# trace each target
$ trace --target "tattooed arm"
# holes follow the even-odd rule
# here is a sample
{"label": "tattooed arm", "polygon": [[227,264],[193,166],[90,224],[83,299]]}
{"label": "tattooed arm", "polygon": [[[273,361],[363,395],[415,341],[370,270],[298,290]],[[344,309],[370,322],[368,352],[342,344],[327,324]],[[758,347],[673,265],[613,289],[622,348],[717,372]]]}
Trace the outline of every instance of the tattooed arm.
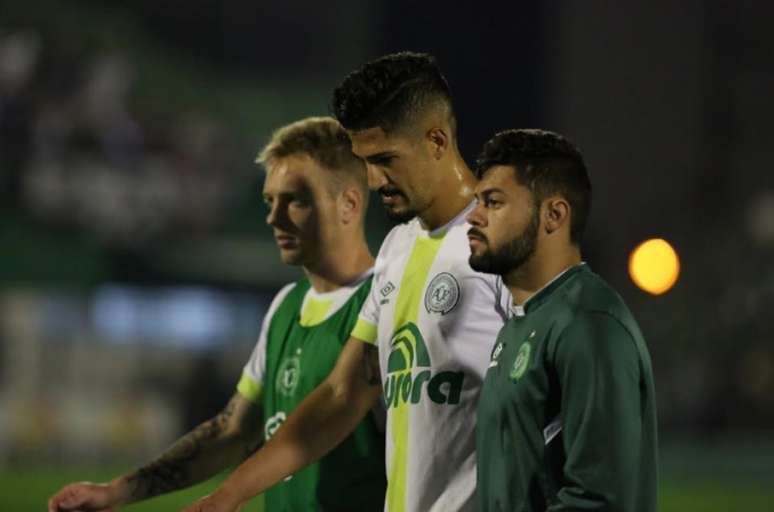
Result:
{"label": "tattooed arm", "polygon": [[77,483],[66,486],[50,499],[49,512],[76,510],[94,511],[109,510],[127,504],[188,487],[209,478],[223,469],[241,462],[259,447],[261,437],[261,421],[259,407],[237,393],[220,413],[197,427],[179,439],[154,461],[129,474],[123,475],[106,484]]}
{"label": "tattooed arm", "polygon": [[381,384],[377,347],[351,337],[344,347],[331,374],[296,408],[266,445],[238,467],[214,493],[188,507],[185,512],[237,510],[240,504],[321,458],[345,439],[376,404],[381,394]]}

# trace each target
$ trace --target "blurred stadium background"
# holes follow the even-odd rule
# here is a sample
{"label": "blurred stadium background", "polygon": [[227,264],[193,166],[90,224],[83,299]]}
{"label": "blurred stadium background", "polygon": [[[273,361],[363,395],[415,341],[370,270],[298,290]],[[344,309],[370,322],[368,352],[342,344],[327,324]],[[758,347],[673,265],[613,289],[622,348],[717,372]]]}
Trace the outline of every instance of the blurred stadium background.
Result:
{"label": "blurred stadium background", "polygon": [[[251,161],[273,128],[304,116],[326,114],[330,91],[346,73],[369,58],[403,49],[430,51],[438,57],[456,96],[463,154],[471,162],[484,141],[497,130],[509,127],[545,127],[567,134],[584,150],[595,187],[594,210],[584,249],[588,262],[620,291],[641,323],[653,357],[657,380],[661,445],[661,511],[774,510],[774,175],[771,164],[774,75],[774,8],[767,2],[626,2],[580,1],[421,4],[405,1],[279,2],[35,0],[0,0],[0,511],[41,511],[50,493],[69,480],[107,479],[150,458],[183,432],[216,412],[231,394],[273,292],[297,273],[279,264],[258,193],[263,178]],[[628,253],[641,241],[654,237],[669,239],[683,261],[680,279],[671,291],[656,298],[637,289],[627,274]],[[215,486],[211,482],[189,492],[135,506],[136,511],[175,510]],[[376,201],[369,214],[369,239],[375,251],[388,226]]]}

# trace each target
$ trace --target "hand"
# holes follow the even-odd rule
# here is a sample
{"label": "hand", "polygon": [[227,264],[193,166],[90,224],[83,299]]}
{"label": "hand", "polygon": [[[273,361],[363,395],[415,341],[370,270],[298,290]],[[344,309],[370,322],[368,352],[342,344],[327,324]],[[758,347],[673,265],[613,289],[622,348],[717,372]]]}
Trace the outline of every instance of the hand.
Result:
{"label": "hand", "polygon": [[116,512],[122,504],[116,489],[112,484],[96,484],[89,482],[80,482],[67,485],[50,498],[48,505],[48,512],[80,511],[85,512]]}
{"label": "hand", "polygon": [[182,512],[239,512],[242,507],[242,503],[233,495],[221,487],[216,490],[213,494],[203,497],[185,508]]}

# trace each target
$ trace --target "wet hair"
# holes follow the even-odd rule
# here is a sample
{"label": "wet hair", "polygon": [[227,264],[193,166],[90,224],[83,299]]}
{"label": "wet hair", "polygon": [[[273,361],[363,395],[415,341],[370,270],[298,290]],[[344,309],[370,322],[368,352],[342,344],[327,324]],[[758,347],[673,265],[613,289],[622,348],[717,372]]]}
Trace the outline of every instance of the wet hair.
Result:
{"label": "wet hair", "polygon": [[570,237],[573,244],[579,245],[589,215],[591,204],[591,184],[582,155],[578,149],[562,135],[548,131],[536,129],[510,129],[498,133],[485,144],[476,164],[477,175],[480,179],[491,167],[500,165],[513,167],[517,181],[531,191],[535,205],[539,207],[543,200],[553,195],[560,195],[568,201],[571,211]]}
{"label": "wet hair", "polygon": [[367,63],[357,70],[349,74],[334,91],[331,107],[333,114],[347,130],[357,131],[378,126],[388,133],[409,125],[420,115],[433,108],[445,107],[449,114],[452,130],[455,126],[451,93],[447,82],[440,70],[434,57],[426,53],[400,52],[381,57]]}

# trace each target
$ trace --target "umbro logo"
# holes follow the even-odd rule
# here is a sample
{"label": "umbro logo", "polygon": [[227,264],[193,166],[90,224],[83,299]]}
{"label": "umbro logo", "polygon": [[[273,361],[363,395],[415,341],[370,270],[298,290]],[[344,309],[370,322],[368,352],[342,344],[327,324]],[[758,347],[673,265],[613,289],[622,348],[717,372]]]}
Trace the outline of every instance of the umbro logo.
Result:
{"label": "umbro logo", "polygon": [[503,347],[503,342],[498,342],[492,354],[491,359],[489,366],[489,368],[495,367],[498,366],[498,358],[500,355],[502,351]]}
{"label": "umbro logo", "polygon": [[383,297],[381,301],[380,300],[380,305],[388,304],[390,299],[386,298],[396,290],[396,286],[389,280],[386,285],[380,289],[380,293]]}
{"label": "umbro logo", "polygon": [[388,282],[385,286],[381,288],[380,292],[383,297],[386,297],[393,292],[396,288],[394,284],[392,282],[388,281]]}

